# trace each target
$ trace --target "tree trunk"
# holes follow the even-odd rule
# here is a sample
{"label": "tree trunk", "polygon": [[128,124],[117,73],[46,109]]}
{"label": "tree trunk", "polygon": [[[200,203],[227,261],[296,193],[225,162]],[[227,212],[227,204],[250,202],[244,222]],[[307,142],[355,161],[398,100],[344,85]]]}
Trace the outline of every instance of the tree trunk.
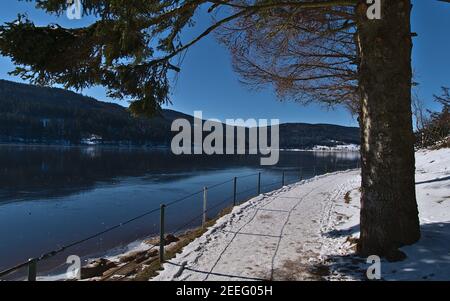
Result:
{"label": "tree trunk", "polygon": [[362,169],[361,232],[358,248],[359,253],[364,256],[375,255],[390,257],[399,253],[397,248],[417,242],[420,237],[420,228],[415,189],[415,173],[414,136],[412,126],[411,92],[412,72],[411,62],[412,44],[410,22],[411,0],[382,0],[382,20],[367,20],[367,7],[363,2],[357,7],[359,66],[359,81],[361,97],[361,114],[360,119],[362,135]]}

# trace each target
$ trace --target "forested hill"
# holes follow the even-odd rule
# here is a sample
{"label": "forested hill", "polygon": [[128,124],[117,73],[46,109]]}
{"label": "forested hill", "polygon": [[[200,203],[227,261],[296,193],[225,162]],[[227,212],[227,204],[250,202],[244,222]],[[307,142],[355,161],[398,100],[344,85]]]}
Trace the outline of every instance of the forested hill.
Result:
{"label": "forested hill", "polygon": [[331,146],[331,147],[344,144],[351,144],[360,145],[360,129],[355,127],[348,127],[326,124],[287,123],[289,124],[280,124],[280,142],[281,148],[290,148],[288,149],[296,148],[307,149],[318,145],[323,146]]}
{"label": "forested hill", "polygon": [[[150,119],[132,117],[126,109],[120,105],[104,102],[69,91],[55,88],[47,88],[0,80],[0,142],[80,144],[83,140],[94,136],[101,137],[102,143],[109,144],[158,145],[169,145],[172,135],[170,128],[173,119],[184,118],[192,120],[192,116],[171,110],[163,110],[162,116]],[[331,146],[341,143],[359,143],[359,129],[331,125],[283,124],[280,132],[281,148],[307,148],[316,145],[326,145]]]}
{"label": "forested hill", "polygon": [[98,101],[92,98],[61,89],[40,87],[0,80],[0,138],[3,142],[7,141],[14,142],[61,142],[75,144],[79,144],[82,139],[95,135],[102,137],[103,141],[114,143],[151,144],[156,145],[168,143],[171,123],[173,119],[189,117],[188,115],[169,110],[165,110],[162,117],[156,117],[151,120],[144,118],[133,118],[126,109],[120,105]]}

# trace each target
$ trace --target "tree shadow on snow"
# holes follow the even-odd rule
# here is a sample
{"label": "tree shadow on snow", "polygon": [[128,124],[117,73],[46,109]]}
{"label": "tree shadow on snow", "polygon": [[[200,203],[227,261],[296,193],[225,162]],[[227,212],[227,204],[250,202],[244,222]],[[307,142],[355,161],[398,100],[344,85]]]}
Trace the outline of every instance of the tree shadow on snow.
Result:
{"label": "tree shadow on snow", "polygon": [[359,232],[360,230],[359,224],[357,225],[356,225],[346,229],[335,229],[328,232],[321,234],[324,236],[330,238],[335,238],[351,236],[354,234]]}
{"label": "tree shadow on snow", "polygon": [[428,184],[430,183],[441,182],[445,181],[450,180],[450,176],[442,178],[438,178],[426,181],[418,182],[417,181],[416,185]]}
{"label": "tree shadow on snow", "polygon": [[[400,249],[407,254],[408,258],[401,262],[390,263],[383,259],[381,263],[381,272],[382,280],[450,280],[450,221],[442,223],[434,223],[426,224],[421,226],[422,234],[421,240],[416,244]],[[367,259],[359,257],[354,254],[346,256],[330,256],[326,258],[325,263],[329,266],[331,279],[352,279],[367,280],[366,271],[373,263],[367,263]],[[334,231],[326,234],[332,236],[339,236],[348,235],[358,228],[356,226],[346,230]]]}

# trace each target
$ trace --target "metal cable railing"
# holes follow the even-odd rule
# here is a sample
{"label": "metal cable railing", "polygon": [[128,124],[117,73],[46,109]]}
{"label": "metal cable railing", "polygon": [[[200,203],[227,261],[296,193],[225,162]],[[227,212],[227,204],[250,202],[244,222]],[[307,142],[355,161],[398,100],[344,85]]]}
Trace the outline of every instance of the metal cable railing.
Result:
{"label": "metal cable railing", "polygon": [[[7,276],[23,268],[28,267],[28,281],[36,280],[37,270],[37,263],[45,260],[76,246],[104,235],[127,225],[145,217],[159,212],[161,216],[160,232],[160,245],[164,246],[164,209],[186,201],[194,197],[203,196],[203,207],[200,214],[176,227],[170,233],[174,234],[193,226],[194,222],[202,219],[202,225],[204,226],[207,220],[207,214],[213,212],[218,209],[224,209],[228,207],[238,205],[238,199],[245,196],[250,197],[256,194],[249,195],[254,191],[257,195],[268,192],[281,184],[281,187],[309,178],[319,175],[322,169],[325,173],[331,170],[335,171],[354,168],[359,168],[359,163],[355,164],[339,164],[335,163],[330,170],[327,165],[322,168],[312,167],[308,170],[307,168],[293,169],[277,169],[235,177],[229,180],[209,186],[170,202],[158,208],[154,208],[134,217],[100,231],[41,255],[37,257],[33,258],[0,272],[0,278]],[[223,186],[227,184],[232,184],[232,196],[226,198],[210,207],[207,207],[207,196],[209,191]],[[256,187],[254,186],[247,188],[252,183],[247,182],[244,190],[239,191],[239,180],[248,180],[252,177],[256,177]],[[270,174],[269,183],[263,183],[262,175]],[[287,176],[295,173],[295,179],[289,181]],[[160,258],[163,260],[165,254],[160,254]],[[164,253],[164,248],[160,248],[160,252]],[[125,268],[122,266],[115,271]],[[150,250],[156,247],[154,245]],[[274,180],[277,176],[278,180]]]}

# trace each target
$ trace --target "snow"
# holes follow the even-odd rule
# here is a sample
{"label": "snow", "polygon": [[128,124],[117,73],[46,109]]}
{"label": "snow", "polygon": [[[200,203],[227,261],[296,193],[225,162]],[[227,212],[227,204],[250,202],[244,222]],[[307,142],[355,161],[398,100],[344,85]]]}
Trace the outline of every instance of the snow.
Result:
{"label": "snow", "polygon": [[[267,194],[261,195],[234,209],[232,213],[222,218],[201,237],[185,247],[183,251],[164,265],[164,270],[152,280],[184,280],[188,281],[201,280],[364,280],[369,265],[364,258],[359,258],[354,255],[354,242],[351,238],[358,237],[360,184],[359,170],[351,170],[321,176],[295,184]],[[450,148],[434,151],[421,151],[417,153],[417,192],[423,238],[417,244],[401,249],[409,256],[405,261],[394,263],[382,262],[382,280],[450,280]]]}
{"label": "snow", "polygon": [[[303,267],[313,265],[315,260],[319,258],[321,247],[321,226],[327,224],[327,216],[330,216],[330,204],[337,200],[345,192],[349,182],[348,178],[357,179],[358,171],[348,171],[322,176],[286,187],[268,194],[262,195],[251,200],[247,203],[234,209],[231,214],[222,218],[200,238],[196,240],[184,249],[182,253],[168,263],[164,265],[164,271],[154,280],[207,280],[288,279],[315,278],[309,272],[305,272]],[[187,266],[183,271],[179,271],[182,265]],[[350,185],[358,185],[351,180]],[[291,269],[294,264],[295,272]],[[336,189],[330,190],[331,186]]]}
{"label": "snow", "polygon": [[318,145],[313,148],[313,151],[348,151],[359,152],[360,150],[360,146],[355,144],[343,144],[345,145],[327,146],[322,146]]}
{"label": "snow", "polygon": [[[382,279],[387,280],[450,280],[450,148],[433,151],[419,151],[416,156],[416,187],[422,234],[422,239],[414,245],[402,248],[402,250],[408,257],[405,261],[394,263],[382,261],[381,269]],[[343,222],[331,224],[328,229],[337,235],[328,238],[323,255],[333,259],[331,264],[334,273],[329,280],[356,280],[365,279],[366,263],[351,263],[356,259],[349,243],[344,241],[349,237],[341,234],[346,234],[355,237],[359,236],[358,222],[359,216],[359,205],[357,201],[360,195],[358,189],[352,191],[352,204],[342,205],[337,208],[336,212],[342,212],[350,217]],[[343,246],[340,250],[335,246]],[[349,266],[354,272],[349,271]]]}
{"label": "snow", "polygon": [[[101,259],[105,259],[112,262],[116,263],[118,267],[125,265],[125,264],[120,262],[121,257],[129,255],[133,253],[139,252],[146,251],[150,250],[153,246],[141,240],[140,240],[112,249],[107,252],[101,256],[92,257],[82,260],[83,267],[87,263],[91,263],[97,260]],[[67,280],[67,272],[60,273],[45,275],[37,277],[37,281],[63,281]],[[93,278],[91,280],[95,280],[98,278]]]}
{"label": "snow", "polygon": [[[340,144],[333,146],[329,146],[315,145],[313,148],[309,149],[300,149],[292,148],[284,149],[280,149],[280,151],[303,152],[359,152],[360,150],[360,146],[355,144]],[[331,141],[334,142],[339,143],[341,142],[335,141]]]}

